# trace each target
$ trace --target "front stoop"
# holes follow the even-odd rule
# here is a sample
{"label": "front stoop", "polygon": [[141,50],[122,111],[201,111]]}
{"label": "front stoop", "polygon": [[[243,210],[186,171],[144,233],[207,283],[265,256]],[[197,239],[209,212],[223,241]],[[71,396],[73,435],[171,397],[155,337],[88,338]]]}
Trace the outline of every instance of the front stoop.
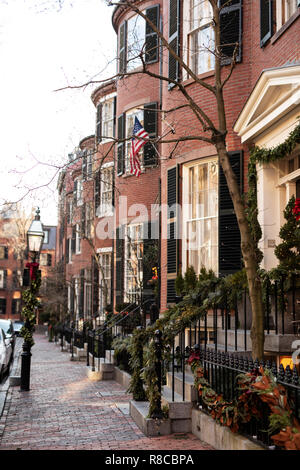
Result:
{"label": "front stoop", "polygon": [[[197,391],[194,385],[194,378],[191,374],[186,372],[184,380],[184,395],[185,401],[190,402],[197,401]],[[176,393],[182,396],[183,390],[183,376],[182,372],[174,372],[174,389]],[[167,372],[167,387],[172,390],[172,380],[173,382],[172,372]]]}
{"label": "front stoop", "polygon": [[114,365],[110,363],[105,362],[102,358],[100,361],[100,366],[99,368],[97,363],[94,368],[96,370],[93,370],[92,366],[88,367],[87,370],[87,374],[89,379],[95,381],[114,380]]}
{"label": "front stoop", "polygon": [[85,348],[79,348],[75,346],[73,348],[73,358],[71,354],[71,360],[78,361],[86,361],[87,357],[87,352]]}
{"label": "front stoop", "polygon": [[197,409],[192,409],[192,433],[202,441],[205,442],[218,450],[265,450],[262,446],[236,433],[233,433],[229,428],[220,425],[212,418],[203,412]]}
{"label": "front stoop", "polygon": [[151,418],[147,418],[149,411],[149,402],[140,402],[132,400],[130,403],[130,415],[137,425],[142,432],[148,437],[155,437],[160,436],[167,435],[171,434],[171,419],[156,420]]}
{"label": "front stoop", "polygon": [[191,417],[192,405],[191,401],[182,401],[182,397],[179,393],[174,393],[174,401],[172,401],[172,391],[168,387],[164,386],[162,393],[162,405],[168,407],[169,413],[169,418],[171,422],[171,433],[177,433],[181,432],[184,433],[188,433],[192,431]]}

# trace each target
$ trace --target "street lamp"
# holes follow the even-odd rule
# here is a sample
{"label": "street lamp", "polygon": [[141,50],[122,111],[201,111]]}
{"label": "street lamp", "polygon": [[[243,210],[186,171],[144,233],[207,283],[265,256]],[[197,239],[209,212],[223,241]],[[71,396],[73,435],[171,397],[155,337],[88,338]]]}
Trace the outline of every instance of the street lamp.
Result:
{"label": "street lamp", "polygon": [[35,219],[32,221],[27,233],[27,243],[28,251],[33,253],[33,261],[35,261],[37,257],[38,254],[40,253],[44,237],[44,233],[43,226],[40,220],[40,212],[39,207],[36,212]]}
{"label": "street lamp", "polygon": [[37,262],[38,257],[41,250],[44,237],[44,233],[43,226],[40,220],[40,211],[38,207],[35,217],[30,226],[27,233],[27,244],[28,252],[32,254],[30,258],[33,260],[25,265],[29,268],[30,276],[30,287],[23,294],[24,305],[23,310],[25,321],[23,334],[24,340],[22,347],[23,351],[21,355],[21,382],[20,387],[21,391],[28,391],[30,382],[31,348],[33,344],[32,336],[35,320],[35,314],[38,304],[37,294],[40,284],[40,276],[38,270],[39,265]]}

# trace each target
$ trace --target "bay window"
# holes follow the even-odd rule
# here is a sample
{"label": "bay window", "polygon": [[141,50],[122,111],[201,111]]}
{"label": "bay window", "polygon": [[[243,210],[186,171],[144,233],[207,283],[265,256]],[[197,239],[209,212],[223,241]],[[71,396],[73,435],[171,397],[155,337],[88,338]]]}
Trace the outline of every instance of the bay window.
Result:
{"label": "bay window", "polygon": [[[118,52],[119,50],[119,73],[125,73],[131,71],[143,64],[139,55],[143,54],[143,60],[147,63],[152,63],[158,61],[158,38],[156,34],[145,19],[139,15],[136,15],[121,24],[119,31]],[[144,11],[146,16],[157,28],[159,24],[159,6],[155,4],[155,6],[148,8]]]}

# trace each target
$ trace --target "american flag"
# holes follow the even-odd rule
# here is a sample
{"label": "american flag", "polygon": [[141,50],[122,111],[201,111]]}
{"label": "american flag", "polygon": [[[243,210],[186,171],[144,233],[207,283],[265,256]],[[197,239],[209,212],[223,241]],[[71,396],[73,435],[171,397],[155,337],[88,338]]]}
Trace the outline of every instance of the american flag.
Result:
{"label": "american flag", "polygon": [[149,134],[145,130],[136,116],[135,117],[135,121],[133,131],[133,136],[131,141],[130,164],[130,173],[135,175],[139,177],[141,170],[141,165],[138,156],[139,151],[149,138]]}

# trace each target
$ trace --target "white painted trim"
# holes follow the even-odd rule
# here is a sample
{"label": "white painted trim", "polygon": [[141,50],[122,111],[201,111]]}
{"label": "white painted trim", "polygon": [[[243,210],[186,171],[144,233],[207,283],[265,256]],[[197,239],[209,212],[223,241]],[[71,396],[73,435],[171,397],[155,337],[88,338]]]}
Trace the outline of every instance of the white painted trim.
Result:
{"label": "white painted trim", "polygon": [[[255,86],[250,96],[234,126],[234,130],[241,138],[242,142],[246,142],[260,134],[277,121],[300,104],[300,66],[289,66],[284,68],[270,69],[264,71]],[[251,122],[252,118],[259,106],[271,87],[282,86],[289,86],[283,96],[269,108],[263,112]]]}
{"label": "white painted trim", "polygon": [[103,248],[99,248],[95,251],[98,253],[111,253],[112,251],[112,247],[105,247]]}

